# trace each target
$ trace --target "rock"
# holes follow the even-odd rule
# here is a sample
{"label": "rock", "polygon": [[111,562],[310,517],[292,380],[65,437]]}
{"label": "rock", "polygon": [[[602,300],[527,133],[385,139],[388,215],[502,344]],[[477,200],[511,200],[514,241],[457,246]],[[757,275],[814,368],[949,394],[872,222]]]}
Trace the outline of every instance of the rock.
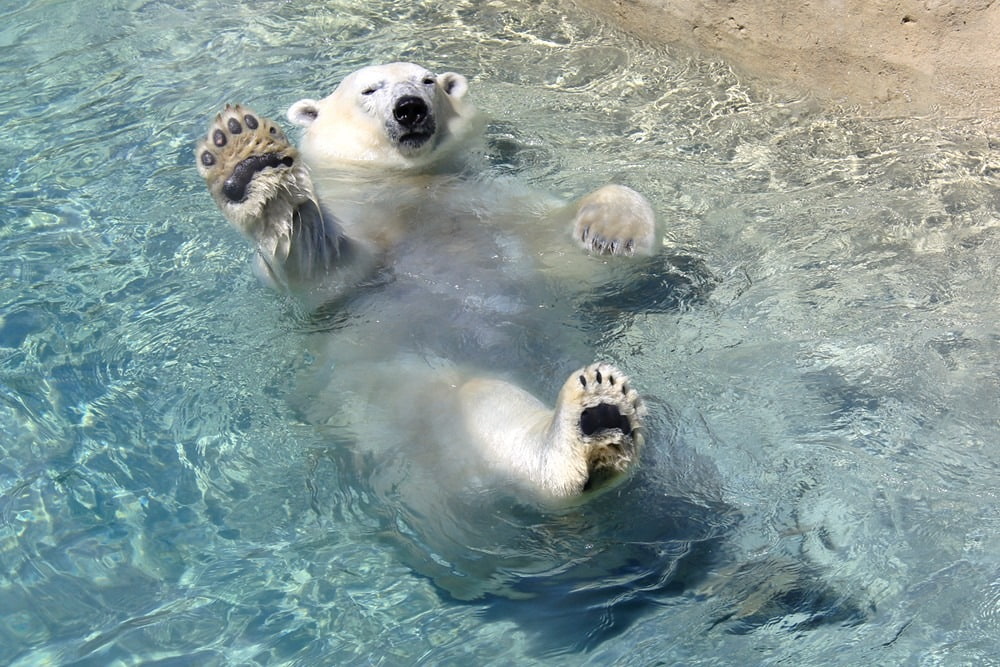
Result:
{"label": "rock", "polygon": [[812,94],[830,103],[860,105],[879,116],[935,114],[957,118],[976,118],[996,123],[1000,118],[1000,46],[1000,3],[989,0],[735,0],[576,0],[581,6],[615,20],[623,28],[644,38],[719,56],[738,70],[785,94]]}

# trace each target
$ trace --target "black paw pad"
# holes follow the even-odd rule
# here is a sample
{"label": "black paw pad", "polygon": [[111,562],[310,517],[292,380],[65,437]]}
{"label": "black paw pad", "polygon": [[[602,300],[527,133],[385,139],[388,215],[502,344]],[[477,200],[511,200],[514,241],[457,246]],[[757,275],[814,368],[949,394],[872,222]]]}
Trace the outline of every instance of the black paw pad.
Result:
{"label": "black paw pad", "polygon": [[596,406],[584,409],[581,414],[580,421],[580,427],[584,435],[590,436],[599,431],[618,429],[626,436],[630,435],[632,430],[628,419],[623,416],[617,406],[606,403],[602,403]]}
{"label": "black paw pad", "polygon": [[212,138],[214,145],[218,147],[224,147],[227,143],[227,138],[224,132],[220,129],[216,129],[213,133]]}
{"label": "black paw pad", "polygon": [[211,167],[216,163],[216,159],[213,154],[206,150],[201,153],[200,158],[201,163],[206,167]]}
{"label": "black paw pad", "polygon": [[234,118],[230,118],[227,122],[227,126],[231,134],[240,134],[243,129],[238,120]]}
{"label": "black paw pad", "polygon": [[230,176],[225,182],[222,189],[224,195],[233,202],[241,202],[245,200],[247,195],[247,188],[257,173],[266,168],[273,168],[282,165],[289,167],[294,163],[293,157],[273,154],[257,155],[246,158],[237,165]]}
{"label": "black paw pad", "polygon": [[251,114],[246,114],[243,118],[244,122],[249,129],[255,130],[259,127],[259,123],[256,117]]}

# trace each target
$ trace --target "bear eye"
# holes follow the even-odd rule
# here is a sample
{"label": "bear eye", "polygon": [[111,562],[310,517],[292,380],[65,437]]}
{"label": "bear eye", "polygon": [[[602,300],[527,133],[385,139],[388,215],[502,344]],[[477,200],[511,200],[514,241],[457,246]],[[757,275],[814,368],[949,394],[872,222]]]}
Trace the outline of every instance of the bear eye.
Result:
{"label": "bear eye", "polygon": [[431,76],[426,76],[422,81],[423,84],[428,85],[432,85],[436,83],[436,79],[435,78]]}
{"label": "bear eye", "polygon": [[373,86],[362,90],[361,94],[367,96],[372,94],[377,91],[377,87]]}

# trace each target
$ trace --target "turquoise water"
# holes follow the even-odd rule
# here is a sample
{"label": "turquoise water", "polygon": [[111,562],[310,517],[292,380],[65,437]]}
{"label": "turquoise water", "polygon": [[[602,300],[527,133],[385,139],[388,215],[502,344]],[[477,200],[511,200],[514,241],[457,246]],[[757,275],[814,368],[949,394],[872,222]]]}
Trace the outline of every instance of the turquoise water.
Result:
{"label": "turquoise water", "polygon": [[[976,121],[868,118],[854,110],[823,112],[807,100],[775,99],[719,65],[633,40],[562,2],[312,3],[36,2],[0,10],[3,213],[0,247],[0,664],[596,664],[996,664],[1000,623],[999,283],[1000,141]],[[613,617],[553,611],[554,604],[454,600],[396,546],[412,524],[390,497],[361,477],[344,444],[297,416],[298,374],[312,362],[306,341],[317,335],[292,305],[255,285],[245,245],[217,214],[194,169],[192,147],[218,106],[239,100],[279,119],[294,100],[324,94],[345,74],[365,64],[403,59],[467,74],[476,104],[489,115],[495,169],[559,194],[577,194],[612,180],[647,193],[667,226],[669,247],[708,268],[712,286],[700,299],[620,317],[593,342],[593,356],[617,360],[651,399],[653,430],[642,473],[613,500],[629,507],[691,477],[695,458],[709,461],[723,501],[744,517],[724,538],[737,559],[798,558],[867,610],[863,622],[799,627],[793,613],[741,635],[715,624],[724,595],[653,597]],[[580,552],[582,540],[605,546],[642,537],[609,503],[580,516],[576,537],[561,522],[539,523],[560,538],[543,546],[518,533],[511,548]],[[609,565],[559,593],[574,601],[588,585],[603,595],[597,611],[610,609],[608,577],[628,578]],[[538,637],[567,632],[566,617],[588,641],[538,643]],[[722,514],[688,519],[708,535],[728,525]],[[667,542],[657,541],[637,552],[664,558]],[[663,505],[645,503],[658,523],[666,517]],[[661,564],[643,561],[636,582]]]}

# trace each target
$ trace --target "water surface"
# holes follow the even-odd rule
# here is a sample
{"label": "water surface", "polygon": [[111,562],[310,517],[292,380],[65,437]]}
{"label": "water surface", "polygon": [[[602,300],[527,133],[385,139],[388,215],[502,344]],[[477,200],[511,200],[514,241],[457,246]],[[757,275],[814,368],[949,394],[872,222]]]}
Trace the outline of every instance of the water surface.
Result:
{"label": "water surface", "polygon": [[[634,40],[560,2],[201,2],[28,2],[2,10],[2,109],[0,285],[0,662],[15,664],[523,664],[532,659],[554,664],[995,664],[1000,618],[1000,555],[998,412],[1000,156],[995,135],[973,120],[873,119],[855,110],[823,111],[809,101],[773,98],[720,65]],[[385,500],[355,478],[341,442],[297,417],[296,375],[310,364],[307,324],[293,306],[254,284],[245,245],[215,211],[193,167],[192,147],[217,107],[238,100],[279,119],[292,101],[326,94],[341,77],[364,64],[406,59],[469,75],[476,105],[489,115],[495,170],[564,196],[575,195],[612,180],[647,193],[668,228],[668,249],[697,261],[713,278],[703,298],[621,317],[594,341],[593,355],[619,362],[651,398],[653,434],[639,482],[658,490],[685,476],[674,464],[704,456],[717,471],[720,496],[744,518],[725,540],[746,558],[804,558],[871,611],[861,624],[830,623],[805,631],[788,617],[740,635],[715,625],[717,601],[684,594],[645,605],[614,633],[579,648],[539,649],[520,609],[454,600],[409,565],[385,538]]]}

